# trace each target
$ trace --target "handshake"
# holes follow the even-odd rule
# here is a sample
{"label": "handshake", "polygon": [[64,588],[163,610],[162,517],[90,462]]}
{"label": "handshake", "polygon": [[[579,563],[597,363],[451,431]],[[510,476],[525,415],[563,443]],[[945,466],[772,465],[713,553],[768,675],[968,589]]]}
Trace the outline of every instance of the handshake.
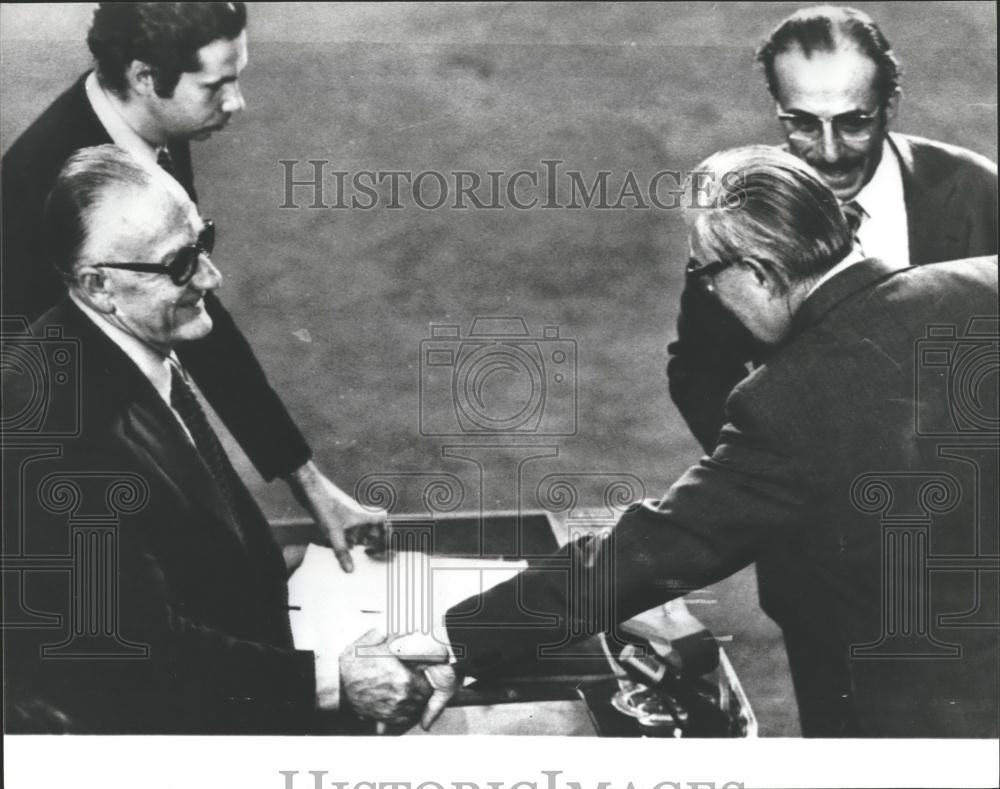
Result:
{"label": "handshake", "polygon": [[[424,633],[411,633],[403,636],[385,637],[375,630],[370,630],[346,649],[339,657],[338,701],[345,702],[359,717],[386,723],[411,725],[419,716],[422,728],[428,729],[441,713],[458,688],[460,678],[449,662],[451,654],[444,642]],[[322,660],[317,657],[317,695],[320,708],[325,707],[321,665]]]}

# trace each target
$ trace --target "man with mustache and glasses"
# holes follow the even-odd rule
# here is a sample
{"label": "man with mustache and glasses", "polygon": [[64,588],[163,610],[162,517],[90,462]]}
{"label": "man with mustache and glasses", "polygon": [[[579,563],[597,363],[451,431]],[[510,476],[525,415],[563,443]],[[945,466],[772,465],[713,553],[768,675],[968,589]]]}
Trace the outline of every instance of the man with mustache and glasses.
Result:
{"label": "man with mustache and glasses", "polygon": [[[114,142],[142,162],[165,170],[197,201],[189,141],[202,140],[221,130],[246,107],[239,80],[248,62],[246,9],[243,2],[223,3],[98,3],[87,39],[96,67],[84,74],[43,112],[4,153],[2,175],[2,312],[5,317],[18,316],[33,320],[58,301],[65,289],[60,277],[44,260],[42,206],[63,164],[75,150]],[[324,475],[313,460],[311,448],[270,383],[239,327],[213,292],[206,295],[204,306],[216,326],[209,336],[183,345],[178,351],[192,377],[265,480],[281,477],[327,535],[345,572],[353,569],[348,544],[357,530],[385,522],[386,512],[366,509]]]}
{"label": "man with mustache and glasses", "polygon": [[[852,227],[858,259],[875,258],[898,268],[997,253],[997,166],[983,156],[959,147],[887,131],[900,104],[900,65],[885,36],[866,13],[846,7],[823,6],[801,9],[780,22],[757,53],[791,153],[810,164],[830,187]],[[682,294],[676,341],[667,348],[671,356],[667,369],[671,397],[705,451],[710,455],[727,420],[725,404],[734,386],[747,376],[748,367],[765,361],[769,353],[711,293],[689,282]],[[761,608],[783,628],[805,735],[829,734],[825,722],[811,713],[817,706],[811,700],[829,695],[824,679],[832,674],[828,652],[794,634],[803,630],[794,624],[811,616],[814,607],[807,593],[808,579],[794,577],[796,564],[772,553],[763,554],[756,564]]]}

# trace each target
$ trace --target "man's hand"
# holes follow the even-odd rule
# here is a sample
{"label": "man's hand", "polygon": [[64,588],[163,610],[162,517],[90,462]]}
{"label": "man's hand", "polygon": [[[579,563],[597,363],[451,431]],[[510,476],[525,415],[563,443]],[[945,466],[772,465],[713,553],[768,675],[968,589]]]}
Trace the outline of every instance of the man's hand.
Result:
{"label": "man's hand", "polygon": [[393,639],[389,644],[390,652],[404,662],[409,664],[424,665],[423,673],[432,691],[430,698],[421,718],[421,727],[427,731],[443,711],[459,687],[461,680],[454,669],[448,662],[450,656],[448,648],[442,641],[424,633],[412,633]]}
{"label": "man's hand", "polygon": [[291,474],[286,479],[298,501],[311,515],[329,539],[338,561],[345,572],[353,572],[353,562],[350,555],[350,548],[354,541],[353,535],[369,527],[385,530],[388,515],[385,510],[365,508],[321,473],[312,460],[308,462]]}
{"label": "man's hand", "polygon": [[432,695],[432,687],[422,671],[409,668],[393,655],[385,638],[375,630],[371,630],[346,649],[340,657],[341,696],[360,717],[387,723],[402,724],[411,723],[418,717]]}

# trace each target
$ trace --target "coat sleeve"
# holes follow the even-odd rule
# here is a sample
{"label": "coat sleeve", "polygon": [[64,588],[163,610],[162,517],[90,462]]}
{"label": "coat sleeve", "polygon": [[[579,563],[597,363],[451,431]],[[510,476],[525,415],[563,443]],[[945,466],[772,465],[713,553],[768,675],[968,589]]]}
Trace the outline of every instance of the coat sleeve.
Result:
{"label": "coat sleeve", "polygon": [[42,209],[47,193],[46,185],[38,183],[46,177],[33,178],[21,161],[5,156],[0,186],[0,276],[2,280],[2,312],[5,317],[24,316],[30,322],[56,303],[65,291],[62,280],[48,260],[42,240],[45,236],[42,221]]}
{"label": "coat sleeve", "polygon": [[998,254],[998,184],[996,167],[989,161],[976,174],[975,182],[976,187],[972,194],[966,193],[966,198],[969,202],[969,214],[966,218],[966,257],[976,257]]}
{"label": "coat sleeve", "polygon": [[576,542],[566,554],[554,556],[480,596],[468,600],[451,609],[446,616],[448,635],[462,671],[482,678],[524,658],[545,659],[545,647],[566,643],[574,633],[584,636],[611,629],[641,611],[726,577],[754,560],[759,545],[780,534],[791,532],[803,519],[809,466],[772,440],[772,429],[752,417],[735,395],[729,403],[734,422],[726,425],[713,454],[686,472],[660,501],[633,505],[605,537]]}
{"label": "coat sleeve", "polygon": [[249,731],[284,732],[309,729],[315,705],[315,670],[313,653],[240,638],[188,616],[170,603],[168,584],[155,555],[139,544],[131,545],[124,539],[121,566],[122,631],[131,640],[149,645],[151,671],[142,686],[156,703],[165,700],[166,721],[184,731],[198,731],[201,724],[197,710],[223,710],[226,722],[246,722]]}
{"label": "coat sleeve", "polygon": [[670,357],[667,368],[668,383],[671,397],[693,434],[708,454],[713,451],[724,423],[726,401],[735,385],[746,376],[747,366],[753,355],[753,340],[743,326],[703,289],[695,285],[687,285],[682,293],[676,340],[667,347]]}

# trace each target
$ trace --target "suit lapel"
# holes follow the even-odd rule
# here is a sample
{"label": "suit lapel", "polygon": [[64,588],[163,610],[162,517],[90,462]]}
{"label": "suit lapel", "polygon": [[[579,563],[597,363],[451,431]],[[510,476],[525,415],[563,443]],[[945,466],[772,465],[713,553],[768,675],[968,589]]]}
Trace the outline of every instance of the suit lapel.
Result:
{"label": "suit lapel", "polygon": [[166,479],[182,500],[198,504],[243,547],[238,526],[234,523],[226,505],[198,452],[188,439],[173,413],[148,380],[122,350],[91,322],[68,298],[50,315],[49,324],[61,323],[65,326],[67,335],[79,337],[87,363],[83,368],[87,376],[100,376],[100,381],[90,380],[84,391],[99,392],[113,401],[112,407],[120,416],[123,439],[127,442],[132,452],[144,465]]}
{"label": "suit lapel", "polygon": [[924,162],[918,150],[905,135],[890,133],[888,137],[890,144],[898,159],[902,175],[907,219],[910,260],[912,265],[922,265],[929,262],[960,257],[961,238],[958,233],[959,224],[948,217],[948,208],[952,203],[955,184],[942,183],[941,173],[936,172]]}
{"label": "suit lapel", "polygon": [[225,525],[225,529],[241,546],[244,542],[215,484],[197,451],[187,439],[172,413],[154,391],[153,397],[131,403],[125,413],[122,424],[124,438],[132,445],[134,453],[143,458],[145,465],[155,467],[184,500],[194,500],[211,515],[212,519]]}

